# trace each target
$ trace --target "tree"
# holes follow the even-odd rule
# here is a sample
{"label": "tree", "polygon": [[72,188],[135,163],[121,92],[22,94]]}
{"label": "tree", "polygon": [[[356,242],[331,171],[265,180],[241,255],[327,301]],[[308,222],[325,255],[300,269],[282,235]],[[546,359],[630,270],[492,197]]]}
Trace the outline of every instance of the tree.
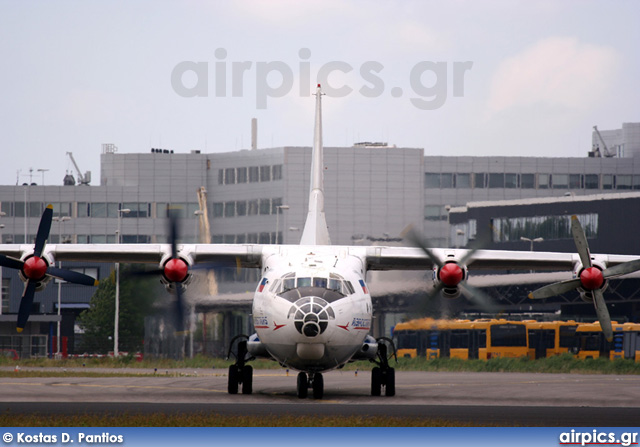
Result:
{"label": "tree", "polygon": [[[123,351],[134,352],[142,350],[144,335],[144,317],[150,315],[154,312],[153,306],[157,296],[163,292],[158,285],[158,280],[146,277],[141,278],[128,275],[132,270],[132,266],[121,265],[120,271],[119,328],[119,350]],[[113,350],[114,321],[115,317],[115,273],[113,270],[109,277],[102,280],[90,302],[90,308],[80,314],[78,322],[84,333],[80,349],[93,353],[106,353]]]}

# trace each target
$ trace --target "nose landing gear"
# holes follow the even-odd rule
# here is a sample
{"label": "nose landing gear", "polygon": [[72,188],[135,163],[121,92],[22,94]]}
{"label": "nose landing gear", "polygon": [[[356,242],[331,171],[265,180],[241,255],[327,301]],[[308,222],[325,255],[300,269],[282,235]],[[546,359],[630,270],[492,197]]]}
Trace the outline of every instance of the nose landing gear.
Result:
{"label": "nose landing gear", "polygon": [[385,390],[385,396],[395,396],[395,369],[389,366],[389,359],[394,356],[397,363],[396,351],[392,340],[388,338],[384,337],[377,339],[378,347],[377,360],[370,360],[378,365],[372,369],[371,376],[371,396],[381,396],[383,386]]}
{"label": "nose landing gear", "polygon": [[309,388],[313,389],[312,390],[314,400],[315,399],[322,399],[323,395],[324,382],[322,373],[311,373],[299,372],[297,379],[297,393],[299,398],[303,399],[307,397]]}

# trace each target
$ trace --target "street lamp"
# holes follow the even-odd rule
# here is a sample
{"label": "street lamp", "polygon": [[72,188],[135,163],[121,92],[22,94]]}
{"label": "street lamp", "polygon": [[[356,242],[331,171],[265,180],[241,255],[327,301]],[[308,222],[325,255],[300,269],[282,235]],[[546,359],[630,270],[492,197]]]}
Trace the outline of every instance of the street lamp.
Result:
{"label": "street lamp", "polygon": [[[58,306],[57,313],[58,317],[57,326],[57,354],[60,354],[61,350],[61,292],[62,280],[57,278],[58,286]],[[62,243],[61,232],[62,223],[70,220],[71,218],[68,216],[56,216],[52,218],[53,221],[58,222],[58,243],[61,244]],[[58,267],[61,268],[62,266],[61,261],[58,261]]]}
{"label": "street lamp", "polygon": [[539,237],[532,239],[524,237],[520,237],[520,240],[531,243],[530,244],[530,251],[533,251],[533,243],[536,242],[541,242],[545,239],[541,237]]}
{"label": "street lamp", "polygon": [[277,211],[276,216],[276,233],[275,244],[279,244],[279,216],[281,212],[281,210],[288,210],[290,207],[287,205],[278,205],[280,206],[276,206]]}
{"label": "street lamp", "polygon": [[[114,357],[119,357],[119,341],[118,337],[119,331],[119,263],[115,262],[116,279],[115,302],[114,332]],[[116,236],[117,245],[121,243],[121,220],[123,214],[127,214],[132,210],[128,209],[120,209],[118,212],[118,216]]]}
{"label": "street lamp", "polygon": [[44,187],[44,173],[50,169],[44,169],[40,168],[38,169],[37,170],[37,171],[42,173],[42,184]]}

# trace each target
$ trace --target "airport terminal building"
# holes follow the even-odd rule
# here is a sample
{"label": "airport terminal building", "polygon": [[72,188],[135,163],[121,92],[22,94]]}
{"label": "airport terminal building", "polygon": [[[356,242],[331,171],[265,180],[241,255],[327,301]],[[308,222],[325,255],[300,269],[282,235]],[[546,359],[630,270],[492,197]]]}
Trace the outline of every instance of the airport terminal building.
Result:
{"label": "airport terminal building", "polygon": [[[54,208],[54,218],[49,243],[116,243],[116,232],[120,225],[122,243],[167,242],[167,210],[173,209],[180,213],[181,241],[189,244],[200,239],[201,206],[197,193],[203,186],[206,191],[206,211],[213,243],[298,243],[306,215],[310,181],[311,147],[283,147],[208,154],[195,151],[186,153],[154,148],[144,153],[126,154],[117,152],[113,145],[102,145],[100,185],[76,184],[67,178],[66,185],[30,185],[0,186],[0,225],[3,243],[22,243],[34,240],[42,210],[50,202]],[[451,226],[455,210],[472,202],[587,196],[626,193],[640,189],[640,139],[634,140],[640,124],[625,126],[626,135],[613,134],[621,157],[587,156],[580,158],[425,156],[423,148],[402,148],[380,143],[361,143],[348,147],[325,147],[325,210],[332,243],[349,245],[398,243],[408,226],[421,229],[434,246],[465,246],[470,237],[469,218]],[[2,309],[0,333],[11,333],[23,286],[16,273],[5,268],[2,273]],[[48,334],[51,321],[57,321],[58,293],[52,283],[36,296],[37,314],[32,319],[31,333]],[[94,289],[64,283],[61,289],[61,307],[71,314],[87,306]],[[221,291],[244,292],[254,287],[253,278],[245,275],[240,282],[235,277],[221,283]],[[109,264],[75,264],[68,266],[104,278],[114,267]],[[605,234],[608,252],[617,253],[625,234]],[[544,201],[531,204],[532,213],[543,216],[550,213]],[[527,250],[530,244],[516,240],[509,248]],[[74,331],[72,318],[66,329],[67,333]],[[609,212],[598,208],[595,213]]]}

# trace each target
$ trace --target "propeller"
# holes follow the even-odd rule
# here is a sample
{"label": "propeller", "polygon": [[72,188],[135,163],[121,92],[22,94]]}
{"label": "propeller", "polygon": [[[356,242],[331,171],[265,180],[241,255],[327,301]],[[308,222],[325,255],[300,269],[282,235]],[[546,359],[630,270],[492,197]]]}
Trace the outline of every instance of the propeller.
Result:
{"label": "propeller", "polygon": [[176,334],[181,335],[186,334],[184,327],[185,304],[184,299],[184,286],[183,284],[188,277],[189,271],[202,270],[212,270],[220,268],[240,268],[239,259],[235,259],[224,256],[209,262],[196,264],[191,266],[182,258],[178,255],[177,242],[179,236],[178,219],[175,213],[170,213],[169,218],[169,240],[171,248],[171,258],[160,268],[136,271],[129,273],[134,276],[153,276],[158,275],[162,276],[172,285],[176,295],[174,311]]}
{"label": "propeller", "polygon": [[45,209],[40,221],[35,242],[33,255],[27,257],[24,261],[3,255],[0,255],[0,266],[21,271],[24,278],[26,278],[25,286],[21,300],[18,314],[17,325],[17,332],[22,332],[29,318],[37,286],[41,282],[48,276],[57,278],[72,283],[91,286],[95,286],[99,283],[94,278],[84,274],[51,266],[47,262],[42,256],[50,232],[53,216],[53,209],[52,205],[48,205]]}
{"label": "propeller", "polygon": [[422,249],[427,256],[437,267],[436,275],[440,279],[428,298],[432,298],[443,291],[446,288],[457,288],[466,298],[480,306],[484,310],[488,312],[494,312],[498,310],[489,296],[478,288],[470,285],[465,279],[464,269],[467,263],[479,249],[479,247],[475,247],[466,251],[465,255],[459,260],[443,261],[435,252],[424,239],[418,236],[412,229],[407,235],[412,244]]}
{"label": "propeller", "polygon": [[527,296],[531,299],[543,299],[562,294],[580,288],[592,293],[595,310],[603,332],[608,342],[613,340],[613,331],[610,316],[603,295],[603,288],[606,279],[612,278],[640,270],[640,259],[627,262],[602,270],[592,264],[586,235],[576,215],[572,215],[571,220],[571,229],[575,245],[583,268],[578,278],[559,282],[544,286],[532,292]]}

